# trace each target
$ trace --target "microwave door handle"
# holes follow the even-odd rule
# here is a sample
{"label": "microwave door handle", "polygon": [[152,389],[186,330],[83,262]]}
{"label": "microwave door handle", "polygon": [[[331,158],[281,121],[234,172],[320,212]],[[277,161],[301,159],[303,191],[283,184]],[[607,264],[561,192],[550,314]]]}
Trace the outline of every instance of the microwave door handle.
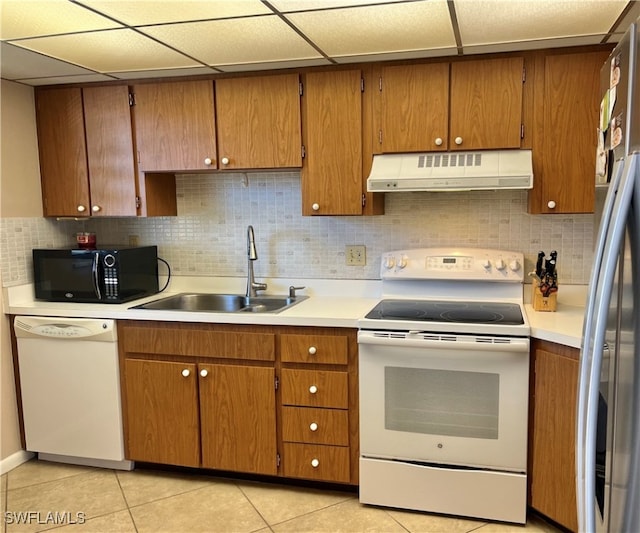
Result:
{"label": "microwave door handle", "polygon": [[102,300],[102,297],[100,289],[99,276],[99,254],[97,251],[94,255],[94,258],[92,268],[94,290],[98,300]]}

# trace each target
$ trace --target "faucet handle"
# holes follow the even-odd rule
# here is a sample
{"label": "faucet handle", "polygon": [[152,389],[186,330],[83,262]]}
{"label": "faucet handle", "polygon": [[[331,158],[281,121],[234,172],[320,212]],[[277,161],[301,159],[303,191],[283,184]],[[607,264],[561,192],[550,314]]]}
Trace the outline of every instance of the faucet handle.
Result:
{"label": "faucet handle", "polygon": [[307,288],[304,286],[297,286],[299,287],[294,286],[290,286],[289,289],[289,297],[292,298],[296,297],[296,292],[297,290],[301,290]]}

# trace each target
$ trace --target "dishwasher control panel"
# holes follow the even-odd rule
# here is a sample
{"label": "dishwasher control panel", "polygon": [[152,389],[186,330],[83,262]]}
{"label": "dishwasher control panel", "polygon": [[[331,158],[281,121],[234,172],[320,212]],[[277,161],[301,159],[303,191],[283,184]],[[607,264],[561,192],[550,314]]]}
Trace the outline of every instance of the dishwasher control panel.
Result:
{"label": "dishwasher control panel", "polygon": [[115,321],[110,319],[77,319],[46,317],[19,316],[15,318],[14,323],[16,336],[22,338],[40,338],[44,337],[55,339],[81,339],[112,342],[117,340]]}

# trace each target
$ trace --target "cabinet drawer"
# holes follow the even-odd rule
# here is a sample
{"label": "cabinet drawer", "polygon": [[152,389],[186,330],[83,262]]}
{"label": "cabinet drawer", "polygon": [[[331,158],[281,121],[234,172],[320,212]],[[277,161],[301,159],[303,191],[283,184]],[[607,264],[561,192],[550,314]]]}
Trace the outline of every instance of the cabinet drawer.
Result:
{"label": "cabinet drawer", "polygon": [[319,335],[294,335],[286,334],[280,336],[281,342],[281,358],[283,362],[317,363],[324,364],[348,364],[348,348],[346,336]]}
{"label": "cabinet drawer", "polygon": [[283,440],[291,442],[321,444],[344,446],[349,446],[348,415],[348,411],[344,410],[297,407],[283,407],[282,425],[283,429]]}
{"label": "cabinet drawer", "polygon": [[133,327],[127,326],[124,330],[123,348],[127,353],[138,353],[212,357],[271,361],[275,359],[275,335],[270,333],[264,333],[229,331],[219,331],[200,329],[192,329]]}
{"label": "cabinet drawer", "polygon": [[347,372],[283,369],[281,383],[282,404],[287,405],[318,407],[328,407],[348,409],[348,376]]}
{"label": "cabinet drawer", "polygon": [[341,482],[350,482],[350,460],[348,447],[284,443],[284,476],[289,477]]}

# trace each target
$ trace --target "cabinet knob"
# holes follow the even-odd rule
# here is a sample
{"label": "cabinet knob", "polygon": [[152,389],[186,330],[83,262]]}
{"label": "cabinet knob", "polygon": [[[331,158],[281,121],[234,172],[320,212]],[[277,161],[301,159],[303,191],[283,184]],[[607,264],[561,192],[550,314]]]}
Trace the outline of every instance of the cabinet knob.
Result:
{"label": "cabinet knob", "polygon": [[309,392],[312,394],[316,394],[318,390],[317,386],[313,385],[309,387]]}
{"label": "cabinet knob", "polygon": [[183,377],[188,377],[190,374],[190,370],[188,369],[183,369],[181,373]]}
{"label": "cabinet knob", "polygon": [[318,424],[314,422],[310,424],[309,429],[313,432],[317,431],[318,427]]}
{"label": "cabinet knob", "polygon": [[78,205],[77,207],[77,211],[80,212],[84,212],[86,209],[86,207],[82,205]]}
{"label": "cabinet knob", "polygon": [[230,161],[228,157],[224,157],[221,159],[221,163],[224,165],[228,165],[230,162]]}
{"label": "cabinet knob", "polygon": [[556,202],[552,200],[550,201],[549,201],[547,205],[549,209],[554,209],[556,206]]}
{"label": "cabinet knob", "polygon": [[319,211],[320,207],[318,203],[314,203],[313,205],[312,203],[312,209],[315,211]]}
{"label": "cabinet knob", "polygon": [[101,207],[97,205],[93,205],[95,206],[92,206],[92,211],[96,213],[100,211],[101,209]]}
{"label": "cabinet knob", "polygon": [[207,158],[204,159],[204,163],[207,167],[208,166],[212,165],[212,159],[207,157]]}
{"label": "cabinet knob", "polygon": [[311,465],[313,468],[317,468],[319,465],[319,460],[316,458],[315,458],[311,460]]}
{"label": "cabinet knob", "polygon": [[309,346],[308,353],[311,355],[315,355],[317,352],[317,348],[315,346],[311,346],[310,348]]}
{"label": "cabinet knob", "polygon": [[434,140],[436,141],[434,141],[437,146],[441,146],[443,143],[443,139],[439,137]]}
{"label": "cabinet knob", "polygon": [[205,377],[207,377],[208,373],[209,372],[205,369],[202,369],[200,372],[200,376],[204,378]]}
{"label": "cabinet knob", "polygon": [[454,141],[456,145],[461,145],[463,143],[463,139],[460,137],[456,137]]}

